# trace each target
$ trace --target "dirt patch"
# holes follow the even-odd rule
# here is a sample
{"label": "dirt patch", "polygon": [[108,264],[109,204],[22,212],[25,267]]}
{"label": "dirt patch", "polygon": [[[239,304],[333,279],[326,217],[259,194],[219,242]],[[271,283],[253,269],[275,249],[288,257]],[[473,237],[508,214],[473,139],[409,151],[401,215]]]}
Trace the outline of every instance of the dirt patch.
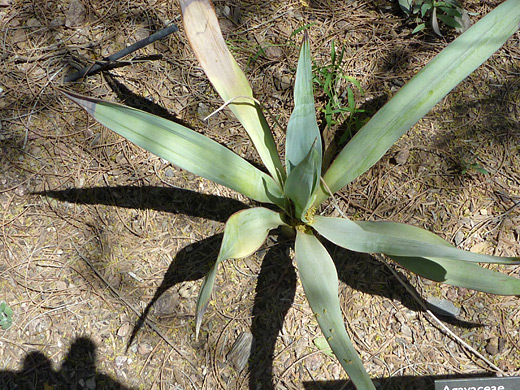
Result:
{"label": "dirt patch", "polygon": [[[125,103],[185,123],[255,163],[260,163],[238,123],[226,109],[205,122],[201,119],[222,104],[193,57],[181,27],[179,6],[174,2],[42,2],[0,1],[2,56],[0,111],[0,296],[14,311],[12,328],[0,331],[0,388],[17,388],[270,389],[350,388],[337,361],[319,351],[313,342],[321,336],[290,259],[291,246],[275,234],[254,257],[223,263],[198,342],[194,338],[194,310],[200,281],[217,255],[224,222],[234,212],[253,204],[241,195],[197,177],[139,149],[91,120],[53,88],[60,86],[91,96]],[[463,248],[497,255],[520,256],[520,121],[520,37],[517,32],[503,48],[466,80],[393,147],[378,164],[339,194],[340,208],[355,219],[401,221],[428,229]],[[439,38],[432,33],[411,35],[414,25],[405,21],[395,4],[384,2],[258,2],[215,2],[227,41],[250,79],[257,98],[285,125],[290,115],[299,39],[290,35],[299,27],[310,24],[313,58],[319,66],[330,62],[330,42],[345,46],[344,72],[360,81],[365,93],[355,92],[357,105],[372,113],[454,37]],[[330,248],[339,268],[341,300],[347,328],[370,373],[385,388],[428,388],[434,378],[449,375],[494,374],[497,370],[439,329],[379,259]],[[447,298],[461,309],[455,318],[445,318],[446,325],[506,375],[520,375],[520,313],[516,297],[497,297],[429,282],[398,269],[401,278],[423,297]],[[131,64],[66,85],[63,77],[160,29],[173,20],[181,31],[138,52]],[[238,336],[253,341],[249,366],[244,369],[229,355]],[[467,2],[466,9],[484,15],[498,2]],[[518,267],[500,267],[503,272],[518,276]],[[275,127],[278,144],[283,151],[283,131]],[[159,53],[161,59],[142,59]],[[322,212],[335,214],[331,206]]]}

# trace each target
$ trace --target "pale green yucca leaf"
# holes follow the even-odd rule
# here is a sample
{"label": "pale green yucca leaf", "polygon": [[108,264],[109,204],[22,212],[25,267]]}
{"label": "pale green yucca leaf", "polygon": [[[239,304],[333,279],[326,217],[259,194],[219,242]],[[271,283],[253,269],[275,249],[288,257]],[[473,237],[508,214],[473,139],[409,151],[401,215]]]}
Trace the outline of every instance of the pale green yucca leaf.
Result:
{"label": "pale green yucca leaf", "polygon": [[285,201],[279,187],[270,176],[262,172],[236,154],[212,140],[194,131],[176,123],[142,111],[118,104],[111,103],[69,92],[61,91],[64,95],[76,103],[101,124],[123,136],[135,144],[184,169],[207,179],[226,186],[260,202],[275,203],[282,207]]}
{"label": "pale green yucca leaf", "polygon": [[[344,148],[324,175],[324,180],[333,194],[367,170],[380,159],[399,137],[407,131],[453,88],[498,50],[518,28],[520,21],[520,0],[506,0],[450,44],[410,81],[380,110],[369,121]],[[329,196],[328,191],[321,186],[314,205],[319,204]]]}
{"label": "pale green yucca leaf", "polygon": [[520,279],[515,278],[498,272],[483,268],[477,264],[449,259],[433,258],[388,256],[400,265],[421,276],[435,281],[460,287],[468,288],[488,293],[503,295],[520,295]]}
{"label": "pale green yucca leaf", "polygon": [[506,264],[519,264],[520,258],[515,257],[499,257],[466,251],[458,249],[428,231],[405,224],[389,222],[356,222],[343,218],[335,218],[319,216],[315,216],[310,225],[324,237],[337,245],[350,250],[366,253],[382,253],[392,256],[415,257],[427,257],[444,258],[472,262]]}
{"label": "pale green yucca leaf", "polygon": [[306,211],[312,204],[319,180],[320,176],[321,156],[316,149],[312,147],[305,158],[297,165],[292,169],[287,178],[284,189],[285,195],[293,202],[295,210],[295,217],[304,221],[308,222],[305,216]]}
{"label": "pale green yucca leaf", "polygon": [[315,236],[308,232],[303,232],[298,230],[295,245],[295,256],[299,274],[305,294],[320,327],[328,343],[349,376],[358,389],[369,390],[375,388],[363,366],[362,362],[354,348],[345,328],[338,295],[338,277],[334,263],[327,251]]}
{"label": "pale green yucca leaf", "polygon": [[280,185],[285,179],[285,175],[271,131],[257,103],[251,99],[253,95],[250,85],[244,74],[229,51],[223,38],[213,6],[209,0],[180,0],[186,34],[193,50],[204,71],[216,90],[225,102],[231,101],[229,107],[244,127],[252,141],[267,169]]}
{"label": "pale green yucca leaf", "polygon": [[[460,287],[469,288],[484,292],[503,295],[520,295],[520,280],[498,272],[483,268],[476,264],[465,261],[461,261],[444,258],[430,257],[411,257],[389,256],[395,261],[404,267],[421,276],[432,280]],[[355,222],[367,231],[386,234],[399,238],[408,238],[412,237],[423,242],[449,247],[453,246],[438,236],[426,230],[411,226],[392,222]]]}
{"label": "pale green yucca leaf", "polygon": [[259,207],[240,211],[232,215],[226,223],[222,242],[218,256],[216,261],[205,278],[201,287],[198,299],[196,313],[196,338],[198,336],[203,315],[210,299],[215,279],[218,266],[222,261],[232,258],[242,258],[250,255],[256,251],[264,242],[270,230],[274,229],[284,224],[279,213],[268,209]]}
{"label": "pale green yucca leaf", "polygon": [[297,68],[294,92],[294,109],[292,113],[287,127],[286,144],[286,164],[287,174],[289,175],[292,169],[305,159],[311,148],[315,148],[318,152],[320,157],[320,162],[316,169],[320,169],[318,175],[321,175],[321,164],[322,148],[321,137],[316,118],[316,112],[314,103],[312,69],[310,46],[308,35],[305,32]]}

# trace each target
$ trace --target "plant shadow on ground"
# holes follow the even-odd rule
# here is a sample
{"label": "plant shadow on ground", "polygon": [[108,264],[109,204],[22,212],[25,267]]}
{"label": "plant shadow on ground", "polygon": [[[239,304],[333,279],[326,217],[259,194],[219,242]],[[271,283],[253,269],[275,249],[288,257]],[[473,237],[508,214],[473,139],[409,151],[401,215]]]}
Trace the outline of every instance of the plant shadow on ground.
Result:
{"label": "plant shadow on ground", "polygon": [[166,109],[160,105],[147,99],[142,96],[131,91],[125,84],[120,82],[109,72],[103,71],[102,73],[108,85],[117,96],[120,103],[134,108],[148,112],[169,120],[186,127],[190,127],[188,123],[185,122],[173,115]]}
{"label": "plant shadow on ground", "polygon": [[98,372],[96,368],[97,360],[96,345],[88,338],[81,337],[75,340],[72,344],[59,370],[53,370],[51,360],[40,352],[31,352],[25,356],[21,370],[17,371],[0,371],[0,386],[1,390],[31,389],[44,390],[44,389],[67,390],[80,388],[130,390],[130,389],[107,375]]}
{"label": "plant shadow on ground", "polygon": [[[295,298],[297,274],[287,254],[290,244],[285,241],[278,241],[279,245],[275,245],[266,251],[258,278],[252,312],[253,319],[251,331],[254,343],[249,361],[249,373],[250,389],[257,389],[259,385],[264,389],[274,389],[273,365],[276,341],[282,329],[285,317]],[[247,207],[238,201],[212,195],[203,195],[187,190],[172,188],[122,186],[112,188],[108,187],[81,189],[69,189],[61,191],[46,191],[38,194],[65,201],[82,204],[103,204],[121,207],[159,210],[222,221],[226,220],[232,213]],[[391,300],[397,300],[410,309],[416,311],[423,311],[410,295],[382,264],[368,255],[348,251],[330,244],[326,244],[336,264],[340,280],[352,288],[364,293],[380,295]],[[178,252],[168,268],[160,285],[155,291],[154,295],[136,322],[127,346],[131,344],[138,332],[144,325],[152,307],[167,290],[184,281],[201,279],[208,272],[209,267],[216,258],[222,235],[218,234],[187,246]],[[480,326],[453,318],[445,318],[446,322],[465,328]],[[419,381],[416,377],[409,381]]]}
{"label": "plant shadow on ground", "polygon": [[[59,200],[82,204],[101,204],[126,208],[147,209],[187,215],[224,222],[234,213],[247,207],[240,202],[232,199],[211,195],[205,195],[193,191],[177,188],[165,188],[150,186],[139,187],[127,186],[105,187],[79,189],[69,189],[62,191],[46,191],[34,194],[48,196]],[[208,271],[212,261],[218,252],[222,236],[218,234],[190,245],[179,251],[168,268],[160,285],[155,292],[153,297],[137,321],[127,344],[130,347],[138,332],[143,326],[150,311],[159,298],[169,289],[179,283],[186,281],[202,279]]]}

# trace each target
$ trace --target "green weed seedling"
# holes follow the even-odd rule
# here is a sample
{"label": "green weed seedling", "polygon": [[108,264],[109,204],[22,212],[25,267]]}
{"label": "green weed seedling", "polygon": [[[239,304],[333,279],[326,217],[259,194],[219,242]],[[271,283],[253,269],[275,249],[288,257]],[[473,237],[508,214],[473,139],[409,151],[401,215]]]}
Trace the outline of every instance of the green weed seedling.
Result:
{"label": "green weed seedling", "polygon": [[136,109],[68,92],[63,93],[98,121],[141,147],[186,170],[239,192],[268,207],[254,207],[234,213],[226,223],[218,257],[202,284],[196,308],[196,332],[197,336],[212,292],[218,267],[225,259],[246,257],[254,253],[262,244],[271,230],[280,227],[295,231],[295,260],[305,294],[326,341],[357,388],[363,390],[376,389],[346,331],[338,297],[338,275],[333,261],[320,239],[325,239],[349,250],[367,253],[382,253],[417,274],[435,281],[495,294],[520,295],[520,279],[482,267],[477,263],[520,264],[519,257],[498,257],[461,250],[428,231],[401,223],[352,221],[346,217],[336,218],[319,215],[320,205],[335,193],[364,173],[384,155],[390,147],[452,89],[502,46],[517,31],[520,20],[520,0],[506,0],[450,44],[413,78],[367,122],[341,150],[326,171],[322,173],[322,142],[316,119],[310,44],[306,33],[300,51],[294,90],[294,109],[287,125],[284,164],[279,156],[272,133],[244,74],[226,46],[213,7],[209,0],[180,0],[185,30],[193,50],[207,76],[227,106],[244,126],[266,169],[260,170],[222,145],[184,126]]}
{"label": "green weed seedling", "polygon": [[479,173],[485,175],[489,174],[489,171],[488,171],[484,168],[477,162],[472,162],[464,161],[465,160],[461,161],[461,175],[465,175],[469,171],[474,171]]}
{"label": "green weed seedling", "polygon": [[5,301],[1,301],[0,304],[0,327],[4,330],[6,330],[10,328],[12,324],[12,320],[13,310],[9,307]]}
{"label": "green weed seedling", "polygon": [[[336,50],[335,41],[331,41],[331,64],[320,66],[314,63],[313,68],[313,81],[325,95],[326,99],[325,107],[322,109],[327,127],[330,128],[341,123],[346,120],[345,126],[347,130],[341,137],[339,141],[340,146],[344,144],[351,136],[354,133],[362,127],[362,123],[356,114],[362,113],[366,110],[356,108],[354,93],[351,85],[363,94],[363,90],[359,82],[355,78],[345,74],[342,67],[345,50],[344,44],[338,54]],[[343,87],[345,83],[345,89],[342,93]],[[345,96],[347,98],[344,103]]]}

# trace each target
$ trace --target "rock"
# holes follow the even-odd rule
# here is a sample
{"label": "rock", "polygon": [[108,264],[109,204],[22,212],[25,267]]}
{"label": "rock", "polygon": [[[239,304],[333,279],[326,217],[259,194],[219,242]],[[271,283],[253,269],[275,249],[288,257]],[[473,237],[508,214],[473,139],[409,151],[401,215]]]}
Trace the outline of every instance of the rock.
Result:
{"label": "rock", "polygon": [[135,354],[137,352],[138,346],[137,348],[137,343],[135,342],[133,342],[129,348],[127,349],[131,352]]}
{"label": "rock", "polygon": [[211,113],[210,108],[207,104],[201,102],[200,104],[199,102],[197,109],[197,113],[200,119],[203,120]]}
{"label": "rock", "polygon": [[283,74],[275,74],[274,77],[273,81],[276,89],[279,90],[286,90],[290,88],[291,86],[291,78],[289,75]]}
{"label": "rock", "polygon": [[117,356],[115,359],[115,364],[117,368],[121,368],[127,361],[129,359],[125,356]]}
{"label": "rock", "polygon": [[17,196],[22,197],[27,193],[27,189],[24,184],[23,186],[22,184],[20,185],[19,185],[15,188],[14,192]]}
{"label": "rock", "polygon": [[229,19],[227,18],[223,18],[219,20],[220,27],[223,34],[225,36],[228,34],[233,32],[236,28],[236,27],[233,22]]}
{"label": "rock", "polygon": [[136,31],[134,35],[134,38],[136,42],[143,40],[149,37],[150,35],[150,31],[146,28],[142,27],[139,27]]}
{"label": "rock", "polygon": [[433,312],[443,316],[454,317],[458,316],[460,313],[460,308],[456,307],[451,301],[445,299],[434,297],[429,297],[426,299],[428,308]]}
{"label": "rock", "polygon": [[65,26],[70,28],[71,27],[77,27],[81,26],[85,23],[86,19],[86,9],[82,3],[78,0],[72,0],[70,4],[69,8],[66,13]]}
{"label": "rock", "polygon": [[485,348],[486,352],[493,356],[499,353],[499,341],[498,337],[493,337],[488,340],[488,343]]}
{"label": "rock", "polygon": [[196,292],[196,285],[188,283],[185,283],[179,288],[178,293],[182,298],[187,299],[194,297],[197,293]]}
{"label": "rock", "polygon": [[269,59],[275,60],[273,59],[279,59],[283,56],[283,52],[281,48],[278,46],[270,46],[264,49],[265,56],[266,55]]}
{"label": "rock", "polygon": [[55,288],[57,291],[61,291],[66,290],[68,286],[66,282],[62,280],[58,280],[56,283]]}
{"label": "rock", "polygon": [[248,332],[243,332],[238,336],[233,345],[230,351],[226,356],[227,360],[231,363],[237,372],[242,371],[246,366],[250,356],[253,344],[253,335]]}
{"label": "rock", "polygon": [[86,380],[85,385],[87,389],[91,390],[95,390],[96,388],[96,383],[95,378],[90,378]]}
{"label": "rock", "polygon": [[411,328],[407,325],[402,323],[400,332],[402,336],[411,340],[413,340],[413,336]]}
{"label": "rock", "polygon": [[481,242],[474,245],[470,248],[470,251],[474,253],[483,253],[490,245],[490,243],[486,241],[482,242]]}
{"label": "rock", "polygon": [[130,333],[131,327],[132,327],[130,323],[126,322],[122,324],[122,326],[118,329],[117,334],[118,336],[123,338],[129,335]]}
{"label": "rock", "polygon": [[153,348],[150,344],[146,343],[140,343],[138,346],[137,350],[139,354],[144,355],[149,354],[153,349]]}
{"label": "rock", "polygon": [[13,34],[11,41],[13,43],[20,47],[21,47],[21,44],[25,42],[27,39],[27,37],[25,31],[21,29],[16,29]]}
{"label": "rock", "polygon": [[58,16],[57,16],[50,21],[49,26],[51,28],[55,28],[66,25],[65,24],[66,20],[64,17]]}
{"label": "rock", "polygon": [[41,22],[38,19],[34,18],[29,18],[31,19],[27,20],[26,25],[28,27],[37,27],[41,26]]}
{"label": "rock", "polygon": [[395,162],[399,165],[402,165],[406,163],[409,157],[410,153],[409,149],[401,149],[394,157]]}
{"label": "rock", "polygon": [[305,359],[305,364],[307,368],[311,371],[315,372],[316,371],[323,365],[324,361],[323,355],[321,354],[314,354]]}
{"label": "rock", "polygon": [[155,315],[161,317],[170,315],[176,313],[179,306],[179,294],[167,291],[160,296],[154,305],[154,311]]}
{"label": "rock", "polygon": [[463,232],[459,230],[456,234],[454,238],[455,245],[457,246],[463,241],[464,237],[464,236]]}

